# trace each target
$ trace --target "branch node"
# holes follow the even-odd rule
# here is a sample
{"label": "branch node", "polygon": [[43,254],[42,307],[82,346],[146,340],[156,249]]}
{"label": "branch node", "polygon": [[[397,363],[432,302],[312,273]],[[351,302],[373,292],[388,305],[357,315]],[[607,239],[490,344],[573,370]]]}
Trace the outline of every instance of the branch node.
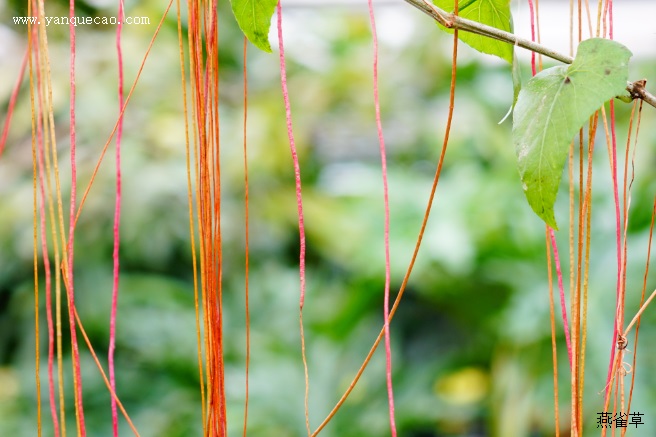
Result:
{"label": "branch node", "polygon": [[633,86],[631,92],[631,96],[634,100],[637,99],[644,99],[645,97],[645,93],[646,79],[642,79],[634,82],[633,81]]}

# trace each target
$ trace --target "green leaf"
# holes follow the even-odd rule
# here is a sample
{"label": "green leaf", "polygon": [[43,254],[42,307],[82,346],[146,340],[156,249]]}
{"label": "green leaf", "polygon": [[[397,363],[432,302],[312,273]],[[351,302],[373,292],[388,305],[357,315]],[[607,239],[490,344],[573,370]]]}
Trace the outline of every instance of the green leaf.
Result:
{"label": "green leaf", "polygon": [[268,35],[272,17],[276,6],[279,0],[231,0],[232,9],[239,26],[249,41],[257,47],[266,52],[272,52],[268,39]]}
{"label": "green leaf", "polygon": [[558,66],[543,71],[528,81],[520,93],[514,110],[513,127],[513,140],[518,159],[519,172],[528,202],[537,215],[553,228],[557,229],[553,208],[570,144],[574,137],[591,115],[610,99],[623,93],[626,86],[628,74],[628,61],[632,54],[626,47],[614,41],[596,38],[583,41],[579,46],[576,58],[571,66]]}
{"label": "green leaf", "polygon": [[[512,25],[510,7],[510,0],[459,0],[459,9],[458,16],[494,27],[508,32],[512,32]],[[475,49],[483,53],[495,55],[503,59],[512,64],[513,60],[513,45],[493,39],[488,37],[467,32],[458,32],[459,40],[461,40]],[[454,6],[454,0],[433,0],[434,4],[447,11],[453,12]],[[446,28],[438,24],[441,29],[453,34],[453,29]]]}

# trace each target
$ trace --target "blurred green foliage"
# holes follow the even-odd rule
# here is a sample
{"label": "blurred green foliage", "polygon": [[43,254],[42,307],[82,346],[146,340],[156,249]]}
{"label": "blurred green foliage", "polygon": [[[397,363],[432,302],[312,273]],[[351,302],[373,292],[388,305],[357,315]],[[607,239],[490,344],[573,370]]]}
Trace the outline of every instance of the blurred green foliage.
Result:
{"label": "blurred green foliage", "polygon": [[[436,200],[407,293],[391,326],[397,422],[402,436],[543,436],[554,435],[552,365],[544,229],[523,198],[508,123],[497,125],[512,102],[512,86],[508,64],[461,46],[453,131]],[[289,9],[285,18],[290,94],[302,169],[308,245],[308,292],[304,311],[310,376],[310,420],[315,428],[342,395],[381,327],[384,277],[382,182],[373,108],[370,29],[364,3],[357,8]],[[116,384],[121,398],[142,436],[193,436],[202,434],[188,218],[184,134],[175,14],[166,18],[126,113],[123,144],[123,203]],[[251,267],[251,348],[249,436],[304,436],[303,378],[298,327],[298,236],[292,167],[286,135],[277,56],[249,50],[249,132]],[[450,76],[451,39],[426,18],[406,7],[379,8],[381,101],[389,164],[393,290],[398,290],[416,241],[444,134]],[[24,83],[0,169],[0,436],[36,436],[32,254],[32,196],[29,89]],[[220,10],[222,176],[226,385],[230,436],[240,433],[243,419],[245,342],[244,315],[244,228],[241,81],[242,38],[225,3]],[[600,137],[595,166],[585,410],[589,428],[595,429],[611,344],[615,281],[614,207],[604,143]],[[114,178],[111,147],[78,224],[76,238],[76,289],[79,314],[102,360],[108,347]],[[114,27],[77,27],[77,114],[79,186],[84,188],[117,115]],[[627,279],[629,316],[637,310],[644,266],[652,198],[656,190],[654,110],[646,107],[635,163]],[[383,352],[378,351],[354,392],[321,436],[389,436]],[[648,370],[656,366],[654,316],[649,310],[643,319],[633,409],[646,415],[638,436],[656,433],[656,391]],[[53,29],[50,52],[62,174],[68,170],[68,43],[65,29]],[[109,395],[85,346],[81,346],[86,416],[90,436],[111,435]],[[128,15],[151,17],[151,25],[126,27],[123,34],[126,83],[131,85],[164,6],[157,1],[127,4]],[[25,29],[10,23],[19,6],[0,3],[1,28],[10,43],[0,53],[0,112],[5,110],[25,45]],[[561,332],[558,357],[563,431],[568,425],[568,363]],[[560,194],[555,212],[564,230],[558,234],[564,272],[568,272],[566,195]],[[52,435],[47,401],[46,362],[42,354],[41,385],[44,436]],[[626,138],[629,105],[618,105],[618,139]],[[113,15],[110,7],[96,2],[78,6],[84,14]],[[71,379],[66,377],[69,434],[74,431]],[[42,293],[40,353],[47,351]],[[130,435],[125,422],[121,422],[121,435]],[[70,182],[63,177],[63,193]]]}

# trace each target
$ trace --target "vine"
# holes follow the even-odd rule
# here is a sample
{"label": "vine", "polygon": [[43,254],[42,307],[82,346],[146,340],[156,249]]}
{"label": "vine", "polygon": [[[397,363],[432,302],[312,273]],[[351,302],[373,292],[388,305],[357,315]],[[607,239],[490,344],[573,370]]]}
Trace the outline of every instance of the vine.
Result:
{"label": "vine", "polygon": [[[306,288],[306,245],[300,163],[295,143],[282,28],[282,3],[278,0],[231,0],[232,12],[243,34],[243,152],[245,220],[245,308],[246,336],[243,435],[247,435],[249,412],[249,380],[251,349],[249,302],[249,174],[247,142],[248,102],[247,41],[268,54],[273,51],[268,38],[273,17],[276,13],[280,75],[288,139],[293,165],[300,248],[298,258],[300,340],[305,386],[304,406],[306,435],[316,437],[341,407],[358,382],[380,342],[384,343],[390,432],[396,436],[390,325],[404,294],[421,245],[445,159],[454,111],[459,39],[481,53],[498,57],[508,63],[513,84],[512,135],[520,183],[530,208],[544,222],[554,374],[555,435],[560,433],[554,287],[555,269],[569,363],[571,395],[570,430],[572,437],[583,435],[583,407],[592,204],[592,159],[598,127],[603,125],[608,151],[613,197],[617,274],[612,343],[603,403],[606,412],[629,413],[631,406],[635,371],[632,375],[628,401],[625,397],[625,376],[637,366],[635,353],[631,367],[625,361],[629,335],[635,330],[633,344],[636,351],[641,317],[656,297],[656,291],[646,293],[656,204],[654,200],[646,263],[639,308],[625,327],[629,217],[633,171],[643,103],[656,107],[656,96],[647,91],[645,79],[629,81],[630,50],[613,39],[612,0],[599,1],[596,37],[581,41],[582,6],[579,0],[577,56],[564,55],[540,44],[538,2],[529,0],[531,15],[531,41],[514,34],[509,0],[404,0],[434,20],[439,28],[453,36],[448,113],[442,146],[427,205],[411,259],[395,299],[391,303],[390,220],[386,154],[378,90],[378,43],[373,2],[368,0],[373,46],[373,88],[375,117],[383,182],[385,275],[383,325],[365,360],[332,410],[313,432],[310,421],[309,375],[303,317]],[[75,27],[70,25],[70,211],[66,227],[55,134],[48,48],[45,26],[28,25],[28,47],[20,72],[29,67],[32,125],[35,335],[38,436],[42,434],[39,313],[39,249],[43,257],[48,360],[48,400],[55,436],[66,435],[63,373],[61,287],[65,287],[72,350],[73,404],[78,435],[86,436],[89,421],[85,422],[81,364],[76,335],[80,332],[109,392],[112,434],[118,436],[120,412],[135,435],[139,435],[117,394],[114,363],[119,282],[119,227],[121,216],[121,150],[123,116],[146,60],[142,61],[133,84],[125,95],[120,24],[115,37],[118,60],[118,116],[81,199],[77,202]],[[178,11],[177,23],[183,101],[189,217],[198,354],[198,374],[203,432],[207,436],[227,436],[226,368],[224,364],[222,224],[218,5],[217,0],[190,3],[186,34]],[[77,222],[104,155],[116,134],[112,285],[106,370],[94,350],[76,307],[74,288],[74,245]],[[569,233],[570,305],[567,309],[562,261],[567,251],[558,249],[556,203],[566,162],[569,182]],[[614,105],[614,98],[633,104],[623,169],[618,160]],[[531,50],[532,77],[522,84],[515,47]],[[0,140],[0,157],[4,150],[10,120],[20,86],[20,79],[10,95],[9,110]],[[33,10],[44,22],[45,12],[43,1],[28,1],[28,15]],[[565,64],[542,70],[541,55]],[[174,0],[170,1],[146,52],[147,56]],[[573,5],[571,1],[570,41],[574,52]],[[75,16],[75,0],[69,0],[69,15]],[[123,0],[119,0],[118,16],[124,16]],[[51,296],[56,302],[54,321]],[[50,245],[55,260],[51,268]],[[59,386],[55,387],[55,366]]]}
{"label": "vine", "polygon": [[[514,35],[509,2],[505,0],[433,0],[404,0],[408,3],[434,19],[440,27],[480,52],[497,56],[512,65],[512,77],[514,85],[512,133],[520,179],[528,204],[547,227],[547,250],[554,253],[572,381],[572,402],[571,425],[572,435],[582,435],[582,415],[588,288],[588,263],[590,243],[590,217],[591,161],[598,114],[601,109],[608,140],[617,213],[618,263],[617,308],[614,325],[620,351],[618,355],[612,350],[607,383],[606,412],[608,407],[610,386],[618,369],[628,333],[654,294],[645,301],[643,292],[640,309],[626,329],[622,330],[626,273],[626,214],[627,200],[625,179],[624,206],[624,223],[620,224],[616,169],[616,155],[613,98],[631,102],[638,99],[656,108],[656,97],[645,89],[646,79],[628,82],[628,67],[632,53],[621,44],[612,40],[612,2],[605,2],[604,13],[610,29],[610,39],[596,38],[581,41],[581,5],[579,1],[579,43],[575,57],[564,55],[535,42],[536,5],[530,0],[532,41]],[[570,274],[572,314],[572,329],[568,324],[562,275],[554,231],[558,229],[554,209],[565,162],[570,160],[570,267],[576,266],[576,274]],[[234,14],[245,35],[260,49],[270,51],[266,37],[271,19],[273,1],[263,2],[259,9],[252,0],[232,0]],[[578,259],[574,262],[574,228],[573,139],[578,133],[580,142],[579,193]],[[521,47],[531,51],[533,78],[521,84],[514,47]],[[395,435],[389,368],[388,326],[404,287],[387,319],[387,285],[386,285],[384,334],[388,359],[388,385],[392,434]],[[590,120],[587,184],[583,184],[583,128]],[[543,55],[567,64],[550,68],[536,72],[535,54]],[[558,387],[556,352],[554,339],[554,386],[556,431],[558,435]],[[320,431],[352,389],[371,356],[371,351],[358,374],[336,407],[313,435]],[[603,105],[610,100],[610,139]],[[555,335],[553,321],[553,295],[550,295],[553,339]],[[621,398],[621,412],[628,412],[629,406]],[[624,229],[624,244],[620,244],[620,230]],[[551,261],[549,257],[548,268],[551,285]],[[381,339],[380,334],[373,347],[372,353]],[[598,30],[602,18],[598,15]],[[374,65],[374,84],[377,79]],[[581,316],[581,297],[584,304]],[[376,43],[374,27],[374,51]],[[578,335],[582,328],[582,340]]]}
{"label": "vine", "polygon": [[[512,26],[509,2],[502,0],[487,1],[475,0],[460,1],[458,14],[446,12],[438,6],[446,7],[454,3],[450,0],[437,0],[437,6],[426,0],[404,0],[433,18],[446,31],[461,30],[460,39],[478,51],[500,57],[510,63],[514,63],[513,46],[518,46],[570,65],[569,67],[552,67],[528,81],[521,89],[514,102],[513,137],[518,157],[518,165],[522,184],[529,204],[537,215],[553,228],[557,229],[553,209],[563,168],[567,155],[571,138],[603,103],[615,97],[629,102],[639,98],[656,108],[656,98],[645,89],[646,79],[628,83],[628,63],[631,53],[626,47],[614,41],[596,38],[582,42],[575,58],[564,55],[510,33]],[[233,10],[240,27],[253,44],[266,51],[270,51],[267,36],[273,10],[267,15],[271,0],[256,6],[253,0],[232,0]],[[468,16],[476,16],[480,21],[468,20]]]}

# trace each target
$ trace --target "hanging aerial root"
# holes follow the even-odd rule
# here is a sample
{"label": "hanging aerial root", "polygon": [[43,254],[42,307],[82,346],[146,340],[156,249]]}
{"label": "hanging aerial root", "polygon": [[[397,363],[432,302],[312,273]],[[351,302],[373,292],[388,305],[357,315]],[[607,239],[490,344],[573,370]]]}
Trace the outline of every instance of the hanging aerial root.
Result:
{"label": "hanging aerial root", "polygon": [[[391,322],[405,292],[407,284],[414,267],[423,238],[435,197],[437,188],[445,159],[452,123],[454,110],[457,69],[457,41],[458,33],[456,28],[454,33],[452,63],[451,79],[449,99],[449,108],[443,142],[426,208],[413,253],[398,293],[395,299],[389,314],[389,322]],[[344,403],[355,387],[374,354],[384,335],[384,327],[379,333],[370,350],[347,389],[327,416],[312,434],[311,437],[316,437],[320,432],[327,425]]]}

